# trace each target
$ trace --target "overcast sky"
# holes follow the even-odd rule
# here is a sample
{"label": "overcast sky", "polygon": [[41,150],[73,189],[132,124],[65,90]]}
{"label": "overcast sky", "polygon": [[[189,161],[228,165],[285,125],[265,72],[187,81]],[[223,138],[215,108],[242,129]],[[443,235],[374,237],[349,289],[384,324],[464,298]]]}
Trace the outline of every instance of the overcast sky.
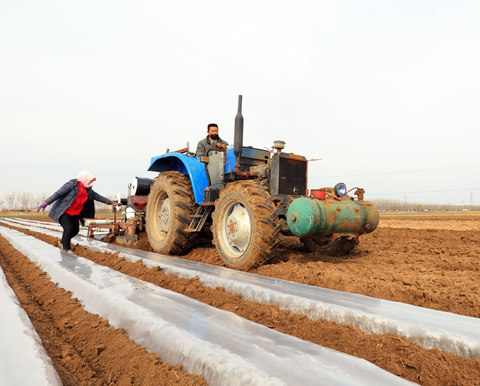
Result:
{"label": "overcast sky", "polygon": [[271,147],[275,139],[286,141],[286,151],[322,160],[309,163],[309,189],[344,183],[349,187],[360,186],[366,190],[366,199],[381,198],[424,203],[480,204],[480,2],[456,0],[300,1],[209,1],[12,1],[0,2],[0,200],[9,192],[52,193],[82,170],[88,170],[98,178],[93,188],[102,195],[127,194],[127,185],[137,176],[154,178],[155,174],[147,171],[151,157],[184,147],[188,141],[192,150],[205,135],[208,122],[218,123],[221,137],[232,144],[238,95],[243,95],[244,145]]}

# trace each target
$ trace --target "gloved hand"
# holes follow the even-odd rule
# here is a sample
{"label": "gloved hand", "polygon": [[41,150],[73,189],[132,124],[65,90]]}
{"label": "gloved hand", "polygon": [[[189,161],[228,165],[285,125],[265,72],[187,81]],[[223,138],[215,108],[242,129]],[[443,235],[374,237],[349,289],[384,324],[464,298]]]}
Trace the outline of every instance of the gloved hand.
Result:
{"label": "gloved hand", "polygon": [[115,201],[113,201],[109,204],[115,206],[120,205]]}
{"label": "gloved hand", "polygon": [[37,212],[41,210],[44,210],[48,205],[45,201],[44,203],[38,206]]}

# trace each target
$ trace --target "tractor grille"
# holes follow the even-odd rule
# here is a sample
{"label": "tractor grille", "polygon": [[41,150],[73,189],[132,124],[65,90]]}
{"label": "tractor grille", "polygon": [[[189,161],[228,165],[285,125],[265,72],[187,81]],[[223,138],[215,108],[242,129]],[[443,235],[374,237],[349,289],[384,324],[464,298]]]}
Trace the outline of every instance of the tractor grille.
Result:
{"label": "tractor grille", "polygon": [[271,195],[292,195],[296,196],[301,195],[306,195],[307,191],[307,160],[302,156],[285,153],[280,153],[279,155],[275,155],[272,159],[271,188]]}

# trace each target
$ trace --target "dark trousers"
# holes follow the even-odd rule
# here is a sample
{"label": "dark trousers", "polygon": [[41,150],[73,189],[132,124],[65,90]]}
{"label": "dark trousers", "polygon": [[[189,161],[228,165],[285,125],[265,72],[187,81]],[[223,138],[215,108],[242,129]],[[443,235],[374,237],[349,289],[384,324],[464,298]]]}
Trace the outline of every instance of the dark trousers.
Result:
{"label": "dark trousers", "polygon": [[71,216],[65,213],[60,216],[59,221],[60,224],[64,230],[61,242],[64,250],[71,250],[71,239],[76,236],[79,232],[79,222],[80,216]]}

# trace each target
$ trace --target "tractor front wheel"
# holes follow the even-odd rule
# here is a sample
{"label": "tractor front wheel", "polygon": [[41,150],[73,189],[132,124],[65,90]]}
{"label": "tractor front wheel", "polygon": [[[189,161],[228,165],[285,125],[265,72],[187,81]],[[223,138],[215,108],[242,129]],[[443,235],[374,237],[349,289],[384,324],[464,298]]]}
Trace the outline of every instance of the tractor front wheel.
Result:
{"label": "tractor front wheel", "polygon": [[191,215],[196,208],[192,187],[190,181],[187,176],[179,172],[165,172],[158,175],[150,189],[146,211],[146,228],[150,244],[156,252],[164,254],[180,254],[191,246],[192,242],[192,238],[191,234],[184,231],[189,227]]}
{"label": "tractor front wheel", "polygon": [[274,257],[279,241],[280,226],[278,220],[278,211],[273,202],[273,198],[264,187],[252,182],[235,182],[229,184],[221,192],[219,198],[216,202],[212,228],[215,245],[224,263],[227,267],[245,271],[259,266]]}

